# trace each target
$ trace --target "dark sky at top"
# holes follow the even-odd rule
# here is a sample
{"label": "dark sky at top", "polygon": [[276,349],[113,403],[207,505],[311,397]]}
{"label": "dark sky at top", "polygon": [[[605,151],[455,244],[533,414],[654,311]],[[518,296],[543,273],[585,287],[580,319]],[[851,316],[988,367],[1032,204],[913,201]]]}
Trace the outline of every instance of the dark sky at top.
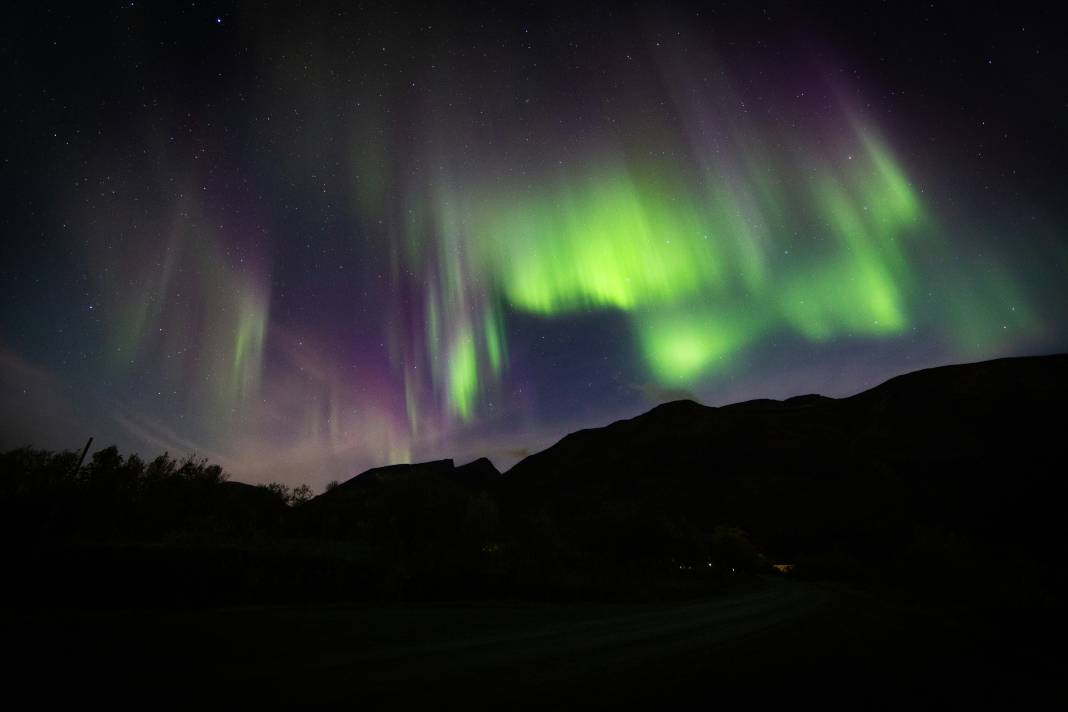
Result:
{"label": "dark sky at top", "polygon": [[1062,25],[1054,7],[896,2],[801,8],[802,3],[522,5],[271,4],[127,2],[9,10],[1,42],[5,76],[0,159],[5,186],[0,272],[0,447],[78,448],[88,436],[148,455],[197,453],[222,463],[237,480],[322,484],[373,465],[431,458],[488,456],[503,468],[570,431],[633,415],[663,400],[688,396],[710,405],[811,392],[845,396],[904,371],[944,363],[1065,350],[1068,261],[1064,183],[1068,97]]}

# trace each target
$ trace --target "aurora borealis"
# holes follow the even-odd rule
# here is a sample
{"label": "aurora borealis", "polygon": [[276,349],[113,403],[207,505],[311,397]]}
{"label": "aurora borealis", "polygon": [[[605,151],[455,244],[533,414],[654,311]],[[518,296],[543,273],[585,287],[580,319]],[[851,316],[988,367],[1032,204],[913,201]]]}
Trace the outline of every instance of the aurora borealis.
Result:
{"label": "aurora borealis", "polygon": [[349,7],[263,11],[250,5],[116,5],[39,13],[13,25],[7,60],[15,69],[4,118],[6,184],[1,339],[4,444],[78,448],[89,435],[145,454],[197,452],[223,464],[238,480],[322,484],[377,464],[486,454],[501,468],[573,430],[633,415],[664,399],[689,396],[710,404],[812,392],[843,396],[907,370],[949,362],[1065,350],[1068,259],[1060,173],[1064,165],[1063,61],[1048,17],[971,13],[928,7],[802,13],[788,6],[748,10],[474,6],[464,11]]}

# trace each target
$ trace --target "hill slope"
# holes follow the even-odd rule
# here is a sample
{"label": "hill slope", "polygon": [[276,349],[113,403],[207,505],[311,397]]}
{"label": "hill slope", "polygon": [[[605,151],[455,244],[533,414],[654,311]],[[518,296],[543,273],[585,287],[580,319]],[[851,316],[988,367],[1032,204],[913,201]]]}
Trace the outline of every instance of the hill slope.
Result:
{"label": "hill slope", "polygon": [[634,545],[639,522],[657,519],[661,530],[702,529],[726,522],[746,529],[771,556],[788,559],[818,553],[863,560],[910,557],[920,548],[925,556],[988,555],[993,549],[1049,551],[1060,509],[1063,426],[1059,412],[1068,398],[1068,355],[1008,359],[924,370],[895,378],[871,390],[843,400],[808,395],[783,401],[758,400],[713,409],[686,400],[665,404],[635,418],[571,434],[553,446],[522,461],[505,474],[504,498],[515,512],[538,512],[603,552]]}

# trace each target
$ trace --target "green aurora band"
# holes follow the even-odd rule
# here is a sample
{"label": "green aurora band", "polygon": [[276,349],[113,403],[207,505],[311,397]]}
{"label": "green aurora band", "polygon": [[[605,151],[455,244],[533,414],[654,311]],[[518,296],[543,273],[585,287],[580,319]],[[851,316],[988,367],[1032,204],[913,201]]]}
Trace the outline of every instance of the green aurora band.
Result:
{"label": "green aurora band", "polygon": [[[502,302],[510,309],[550,319],[595,309],[626,312],[651,377],[665,387],[688,386],[724,371],[745,349],[761,339],[786,330],[815,343],[844,338],[880,339],[901,335],[913,326],[912,297],[924,281],[914,272],[914,254],[929,259],[947,254],[936,222],[923,207],[921,195],[875,130],[853,123],[853,137],[833,156],[795,151],[779,161],[727,171],[695,171],[658,162],[598,158],[544,180],[498,184],[464,194],[443,192],[437,207],[439,289],[429,291],[426,328],[448,411],[465,422],[475,417],[479,395],[499,379],[506,365]],[[957,320],[973,333],[960,334],[961,350],[989,327],[989,319],[975,316],[1009,297],[1027,322],[1026,299],[1009,274],[1002,272],[992,285],[982,273],[967,276],[965,282],[986,285]]]}
{"label": "green aurora band", "polygon": [[[550,317],[591,309],[618,309],[630,314],[651,374],[664,385],[683,385],[721,368],[750,343],[782,325],[815,342],[846,335],[882,337],[899,333],[909,326],[908,291],[913,282],[905,249],[908,239],[933,240],[918,195],[888,149],[869,131],[858,131],[857,151],[832,164],[807,165],[798,175],[763,168],[764,188],[748,196],[724,180],[701,181],[697,191],[686,189],[691,182],[679,172],[651,164],[629,169],[623,161],[601,162],[576,179],[571,173],[536,189],[504,189],[473,208],[469,229],[479,266],[513,309]],[[467,418],[476,384],[473,339],[467,334],[451,360],[450,397],[455,412]],[[498,370],[500,329],[487,330],[488,361]],[[771,225],[805,225],[807,238],[777,234]]]}

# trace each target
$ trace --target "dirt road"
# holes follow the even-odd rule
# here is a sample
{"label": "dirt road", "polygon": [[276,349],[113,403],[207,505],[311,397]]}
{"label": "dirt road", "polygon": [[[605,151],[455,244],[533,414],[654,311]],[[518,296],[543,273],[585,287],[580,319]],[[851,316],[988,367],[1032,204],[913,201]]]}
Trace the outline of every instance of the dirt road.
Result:
{"label": "dirt road", "polygon": [[71,670],[71,686],[40,689],[46,695],[78,692],[81,699],[130,697],[142,701],[165,697],[246,703],[359,704],[363,709],[408,704],[435,704],[449,700],[514,707],[579,706],[587,709],[689,701],[718,702],[739,698],[778,701],[815,700],[826,706],[894,707],[903,703],[955,704],[968,699],[1018,701],[1041,693],[1041,675],[1030,667],[1018,669],[992,657],[959,630],[838,587],[765,581],[740,591],[699,601],[557,605],[516,603],[334,608],[270,608],[188,612],[67,613],[38,620],[24,642],[25,681],[42,671]]}

